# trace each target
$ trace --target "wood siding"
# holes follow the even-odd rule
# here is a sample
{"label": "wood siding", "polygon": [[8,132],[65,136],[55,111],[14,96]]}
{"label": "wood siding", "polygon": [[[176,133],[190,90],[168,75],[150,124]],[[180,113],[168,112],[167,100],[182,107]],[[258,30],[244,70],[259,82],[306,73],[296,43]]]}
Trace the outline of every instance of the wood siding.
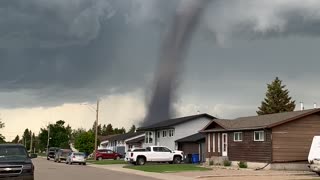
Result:
{"label": "wood siding", "polygon": [[228,136],[228,156],[229,160],[234,161],[258,162],[270,162],[272,157],[272,145],[271,134],[271,130],[264,130],[265,134],[265,140],[263,141],[254,141],[254,131],[236,131],[238,132],[242,132],[242,141],[238,142],[234,141],[234,133],[229,131]]}
{"label": "wood siding", "polygon": [[320,135],[320,115],[314,114],[285,124],[272,128],[272,137],[273,141],[272,145],[273,153],[273,161],[276,162],[305,161],[308,159],[308,154],[311,146],[312,140],[315,135]]}
{"label": "wood siding", "polygon": [[[221,151],[222,144],[221,137],[222,137],[221,133],[207,133],[206,142],[206,148],[207,154],[207,158],[209,158],[213,156],[222,156],[222,149]],[[210,152],[208,152],[208,134],[210,134]],[[215,144],[214,146],[215,148],[213,152],[213,134],[215,134],[214,137],[215,137],[214,140]],[[218,139],[219,135],[217,134],[220,134],[220,145],[218,145]],[[220,147],[220,150],[217,148]]]}

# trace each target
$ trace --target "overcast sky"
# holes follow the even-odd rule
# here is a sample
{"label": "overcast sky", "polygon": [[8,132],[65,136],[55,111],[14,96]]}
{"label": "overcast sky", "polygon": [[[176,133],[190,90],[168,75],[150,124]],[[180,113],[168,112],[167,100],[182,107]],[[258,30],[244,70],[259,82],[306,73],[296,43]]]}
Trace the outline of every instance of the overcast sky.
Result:
{"label": "overcast sky", "polygon": [[[48,123],[62,119],[75,128],[81,127],[86,128],[91,127],[95,118],[94,112],[87,107],[79,104],[88,102],[94,106],[95,100],[101,97],[101,123],[111,123],[116,127],[129,127],[133,124],[137,124],[144,118],[146,111],[146,101],[151,92],[153,75],[159,55],[159,48],[177,7],[178,0],[54,0],[31,0],[27,1],[11,0],[0,0],[0,115],[6,126],[0,132],[10,140],[27,128],[36,132]],[[192,41],[178,91],[175,106],[178,115],[191,115],[199,111],[225,118],[234,118],[239,116],[254,115],[264,96],[266,89],[266,84],[271,82],[276,76],[280,77],[290,90],[290,94],[297,103],[304,101],[306,108],[312,108],[314,102],[320,103],[319,84],[317,80],[320,75],[319,66],[320,48],[320,0],[307,0],[302,3],[298,0],[228,0],[211,0]]]}

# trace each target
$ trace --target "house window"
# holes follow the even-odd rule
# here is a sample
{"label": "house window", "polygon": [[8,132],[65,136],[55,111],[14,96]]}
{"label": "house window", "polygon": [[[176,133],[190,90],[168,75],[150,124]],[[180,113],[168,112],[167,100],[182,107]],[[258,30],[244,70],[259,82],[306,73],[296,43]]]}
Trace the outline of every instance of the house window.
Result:
{"label": "house window", "polygon": [[157,131],[157,138],[160,138],[160,131]]}
{"label": "house window", "polygon": [[234,141],[242,141],[242,132],[234,132]]}
{"label": "house window", "polygon": [[162,137],[167,137],[167,131],[165,130],[163,131],[162,132]]}
{"label": "house window", "polygon": [[129,145],[128,148],[131,149],[133,148],[133,145]]}
{"label": "house window", "polygon": [[265,137],[265,135],[264,131],[254,131],[254,141],[264,141]]}
{"label": "house window", "polygon": [[174,130],[172,129],[170,130],[169,131],[169,137],[173,137],[174,135]]}
{"label": "house window", "polygon": [[210,140],[211,142],[210,137],[210,133],[208,133],[208,139],[207,137],[208,141],[207,139],[208,145],[208,152],[210,152]]}
{"label": "house window", "polygon": [[153,132],[146,132],[145,139],[145,143],[153,143]]}

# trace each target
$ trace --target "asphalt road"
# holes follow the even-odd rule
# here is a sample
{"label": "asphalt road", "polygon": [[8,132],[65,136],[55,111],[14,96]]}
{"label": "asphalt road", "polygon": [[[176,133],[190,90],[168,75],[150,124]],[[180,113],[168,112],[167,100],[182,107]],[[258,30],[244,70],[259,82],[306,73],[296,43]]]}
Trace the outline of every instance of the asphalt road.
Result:
{"label": "asphalt road", "polygon": [[52,161],[47,161],[46,159],[38,158],[33,160],[35,167],[35,180],[91,180],[111,179],[118,180],[148,180],[152,179],[152,178],[118,172],[97,168],[87,166],[73,165],[68,165],[64,163],[56,163]]}

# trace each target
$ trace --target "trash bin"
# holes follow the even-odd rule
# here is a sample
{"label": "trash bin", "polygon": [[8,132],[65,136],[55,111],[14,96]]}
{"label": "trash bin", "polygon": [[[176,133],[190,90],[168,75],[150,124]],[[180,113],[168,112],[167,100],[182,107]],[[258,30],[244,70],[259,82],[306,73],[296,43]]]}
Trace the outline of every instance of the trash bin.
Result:
{"label": "trash bin", "polygon": [[192,154],[192,163],[194,164],[198,164],[199,162],[199,154]]}
{"label": "trash bin", "polygon": [[185,158],[185,163],[192,163],[192,154],[187,154]]}

